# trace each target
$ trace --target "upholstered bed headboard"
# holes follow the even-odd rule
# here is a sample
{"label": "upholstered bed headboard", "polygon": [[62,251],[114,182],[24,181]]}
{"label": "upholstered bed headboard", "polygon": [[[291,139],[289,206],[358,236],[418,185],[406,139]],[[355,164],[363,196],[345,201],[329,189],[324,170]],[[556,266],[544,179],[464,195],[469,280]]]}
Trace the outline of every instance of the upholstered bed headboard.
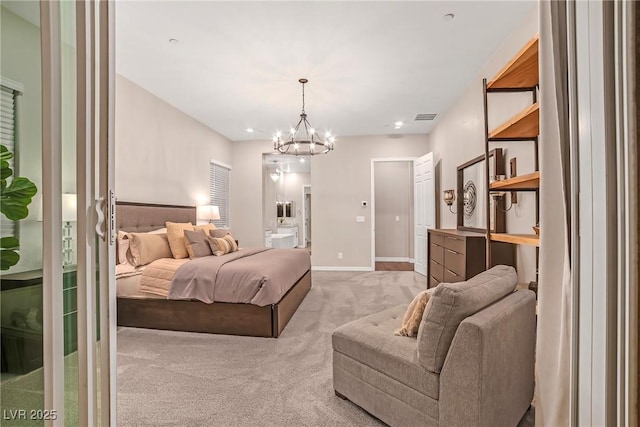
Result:
{"label": "upholstered bed headboard", "polygon": [[190,222],[196,224],[196,206],[187,206],[165,205],[144,203],[124,202],[116,201],[116,230],[120,230],[130,232],[146,232],[151,231],[165,227],[165,221],[178,222]]}

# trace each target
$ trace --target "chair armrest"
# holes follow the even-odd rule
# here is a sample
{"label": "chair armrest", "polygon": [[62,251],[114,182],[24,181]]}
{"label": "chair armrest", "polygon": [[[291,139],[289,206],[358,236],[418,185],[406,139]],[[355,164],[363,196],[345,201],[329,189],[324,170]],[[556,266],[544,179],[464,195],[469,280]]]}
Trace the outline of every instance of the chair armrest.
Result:
{"label": "chair armrest", "polygon": [[457,331],[441,372],[440,381],[439,410],[440,425],[489,426],[516,426],[530,405],[533,398],[536,331],[535,298],[533,291],[519,290],[463,321]]}

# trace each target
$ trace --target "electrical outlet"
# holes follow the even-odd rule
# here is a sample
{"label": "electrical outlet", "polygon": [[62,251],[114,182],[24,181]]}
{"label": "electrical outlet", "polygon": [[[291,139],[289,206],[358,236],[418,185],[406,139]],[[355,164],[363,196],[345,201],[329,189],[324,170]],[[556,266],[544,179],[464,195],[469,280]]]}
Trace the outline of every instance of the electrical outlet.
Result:
{"label": "electrical outlet", "polygon": [[343,254],[342,252],[338,252],[337,256],[339,260],[340,259],[343,259]]}

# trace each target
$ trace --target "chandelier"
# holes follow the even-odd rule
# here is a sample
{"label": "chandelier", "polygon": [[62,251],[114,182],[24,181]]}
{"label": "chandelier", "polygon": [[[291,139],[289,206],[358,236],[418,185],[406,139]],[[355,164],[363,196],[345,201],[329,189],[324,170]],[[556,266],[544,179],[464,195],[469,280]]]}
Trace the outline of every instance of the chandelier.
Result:
{"label": "chandelier", "polygon": [[327,131],[323,138],[319,136],[317,131],[313,128],[307,120],[307,115],[305,111],[305,101],[304,86],[309,80],[302,78],[298,80],[302,85],[302,110],[299,121],[295,127],[290,128],[288,136],[284,137],[281,131],[277,131],[273,137],[274,149],[280,153],[292,155],[310,155],[325,154],[334,149],[335,138]]}

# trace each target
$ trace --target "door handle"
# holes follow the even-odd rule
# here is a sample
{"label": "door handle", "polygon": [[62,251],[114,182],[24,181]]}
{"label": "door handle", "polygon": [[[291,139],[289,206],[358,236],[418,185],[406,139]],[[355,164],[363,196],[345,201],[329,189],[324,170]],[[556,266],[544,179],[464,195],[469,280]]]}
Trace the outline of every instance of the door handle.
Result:
{"label": "door handle", "polygon": [[95,209],[98,217],[97,222],[95,228],[96,234],[105,242],[105,218],[103,210],[104,206],[104,197],[101,197],[96,200],[96,205]]}

